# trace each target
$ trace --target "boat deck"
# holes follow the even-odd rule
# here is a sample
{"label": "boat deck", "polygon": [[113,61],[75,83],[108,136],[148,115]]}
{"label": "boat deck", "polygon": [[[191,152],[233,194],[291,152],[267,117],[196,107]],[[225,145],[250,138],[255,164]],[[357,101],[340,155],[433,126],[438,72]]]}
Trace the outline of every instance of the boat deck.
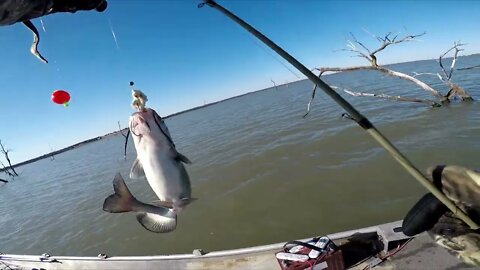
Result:
{"label": "boat deck", "polygon": [[[25,255],[16,255],[0,254],[0,269],[30,270],[35,269],[53,270],[60,269],[123,269],[134,269],[195,270],[199,269],[216,270],[246,270],[281,269],[274,254],[282,249],[283,243],[241,249],[211,252],[204,255],[198,254],[165,255],[155,256],[90,257],[81,257]],[[397,252],[373,269],[382,270],[420,270],[424,269],[443,270],[480,269],[463,263],[444,249],[434,243],[432,239],[426,234],[422,234],[407,243],[402,249],[398,250],[398,246],[406,242],[406,237],[401,233],[395,232],[401,224],[401,220],[376,226],[328,235],[336,244],[347,243],[353,243],[353,238],[364,237],[372,239],[379,237],[386,240],[387,246],[383,245],[384,251]],[[359,263],[364,258],[368,258],[369,255],[352,259],[356,256],[347,255],[348,249],[343,249],[345,265],[355,265],[348,269],[360,270],[367,269],[372,258]],[[359,248],[357,255],[367,249]]]}
{"label": "boat deck", "polygon": [[[471,270],[480,268],[478,267],[471,266],[462,262],[442,248],[434,243],[432,239],[427,234],[423,234],[410,241],[404,248],[381,264],[375,267],[374,269],[383,270],[420,270],[424,269],[441,270],[460,270],[467,269]],[[367,264],[363,264],[351,269],[364,269]]]}

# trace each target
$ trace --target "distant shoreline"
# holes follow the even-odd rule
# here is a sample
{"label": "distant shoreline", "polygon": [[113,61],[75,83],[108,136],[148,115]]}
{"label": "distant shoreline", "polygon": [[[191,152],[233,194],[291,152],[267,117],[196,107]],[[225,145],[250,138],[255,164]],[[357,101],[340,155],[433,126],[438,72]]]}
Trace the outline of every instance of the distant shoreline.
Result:
{"label": "distant shoreline", "polygon": [[[101,140],[108,137],[114,136],[121,132],[127,131],[128,128],[124,128],[124,129],[111,132],[104,135],[99,136],[89,139],[80,142],[61,149],[56,151],[51,152],[28,160],[14,164],[12,167],[16,168],[25,165],[44,159],[69,151],[90,143]],[[167,119],[178,115],[197,110],[217,104],[226,101],[238,98],[270,89],[275,87],[266,88],[249,92],[210,103],[198,106],[178,112],[162,117],[163,119]],[[291,82],[287,84],[294,83],[300,81],[300,80]],[[277,86],[278,87],[286,84],[282,84]],[[0,168],[0,172],[4,171]]]}
{"label": "distant shoreline", "polygon": [[[112,136],[116,135],[120,132],[127,131],[127,128],[124,129],[108,133],[104,135],[89,139],[61,149],[59,150],[48,153],[35,158],[30,159],[13,165],[14,169],[15,168],[47,158],[49,158],[52,156],[60,154],[64,152],[69,151],[82,146],[86,144],[106,138]],[[166,116],[162,119],[167,119],[171,117],[175,116],[200,109],[214,105],[219,103],[238,98],[248,95],[268,90],[276,87],[280,87],[284,85],[295,83],[302,81],[307,79],[305,78],[283,84],[249,92],[228,98],[210,103],[198,106],[178,112]],[[422,60],[417,60],[404,62],[394,63],[383,65],[385,66],[389,66],[401,64],[406,63],[410,63],[422,61],[433,61],[436,59],[424,59]],[[479,53],[473,53],[473,54],[458,56],[461,57],[466,57],[480,55]],[[327,76],[338,72],[332,72],[323,76]],[[0,169],[1,173],[4,169]]]}

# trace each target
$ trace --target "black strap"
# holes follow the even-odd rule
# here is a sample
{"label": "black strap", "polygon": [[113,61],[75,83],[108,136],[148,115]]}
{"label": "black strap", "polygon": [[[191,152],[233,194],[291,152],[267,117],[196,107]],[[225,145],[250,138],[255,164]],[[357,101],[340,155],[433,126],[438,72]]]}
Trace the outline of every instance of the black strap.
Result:
{"label": "black strap", "polygon": [[172,139],[166,131],[164,131],[161,125],[161,124],[163,121],[162,119],[155,110],[151,109],[153,114],[154,121],[155,121],[160,130],[171,144],[172,144],[175,149],[176,147]]}
{"label": "black strap", "polygon": [[325,252],[326,251],[316,246],[312,245],[308,243],[303,242],[295,240],[287,242],[284,246],[284,248],[288,245],[300,245],[311,249],[314,250],[321,252]]}

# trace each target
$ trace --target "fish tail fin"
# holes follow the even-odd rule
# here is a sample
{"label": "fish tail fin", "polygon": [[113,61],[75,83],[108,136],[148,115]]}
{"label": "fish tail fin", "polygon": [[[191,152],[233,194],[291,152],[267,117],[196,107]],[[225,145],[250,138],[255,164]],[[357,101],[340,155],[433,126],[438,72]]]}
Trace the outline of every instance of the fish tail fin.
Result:
{"label": "fish tail fin", "polygon": [[146,212],[137,214],[136,217],[139,223],[146,229],[152,232],[159,233],[165,233],[170,232],[176,229],[177,221],[177,216],[174,212],[170,210],[172,214],[168,215],[163,215]]}
{"label": "fish tail fin", "polygon": [[113,213],[117,213],[128,212],[133,211],[134,205],[138,204],[138,202],[133,196],[129,190],[122,176],[118,173],[115,177],[113,181],[113,185],[115,193],[111,195],[106,198],[103,204],[103,210],[109,212]]}
{"label": "fish tail fin", "polygon": [[137,217],[138,222],[146,229],[152,232],[159,233],[166,233],[175,230],[177,222],[177,216],[175,211],[167,207],[157,206],[143,203],[137,200],[130,192],[123,178],[119,173],[114,177],[113,184],[115,193],[106,198],[103,205],[103,210],[109,212],[113,213],[132,212],[130,211],[138,212]]}

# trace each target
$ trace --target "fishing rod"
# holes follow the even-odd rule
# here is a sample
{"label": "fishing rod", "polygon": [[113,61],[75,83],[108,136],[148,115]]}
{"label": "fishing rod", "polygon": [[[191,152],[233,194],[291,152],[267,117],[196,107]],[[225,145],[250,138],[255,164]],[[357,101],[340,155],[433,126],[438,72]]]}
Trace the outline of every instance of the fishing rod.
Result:
{"label": "fishing rod", "polygon": [[219,11],[231,19],[264,43],[292,65],[318,86],[339,105],[346,110],[351,119],[352,119],[369,134],[407,171],[439,200],[451,211],[455,214],[469,226],[473,229],[478,229],[480,227],[459,208],[452,202],[439,190],[386,138],[383,134],[379,132],[371,122],[335,91],[301,63],[267,37],[234,14],[213,0],[203,0],[199,7],[206,5]]}

